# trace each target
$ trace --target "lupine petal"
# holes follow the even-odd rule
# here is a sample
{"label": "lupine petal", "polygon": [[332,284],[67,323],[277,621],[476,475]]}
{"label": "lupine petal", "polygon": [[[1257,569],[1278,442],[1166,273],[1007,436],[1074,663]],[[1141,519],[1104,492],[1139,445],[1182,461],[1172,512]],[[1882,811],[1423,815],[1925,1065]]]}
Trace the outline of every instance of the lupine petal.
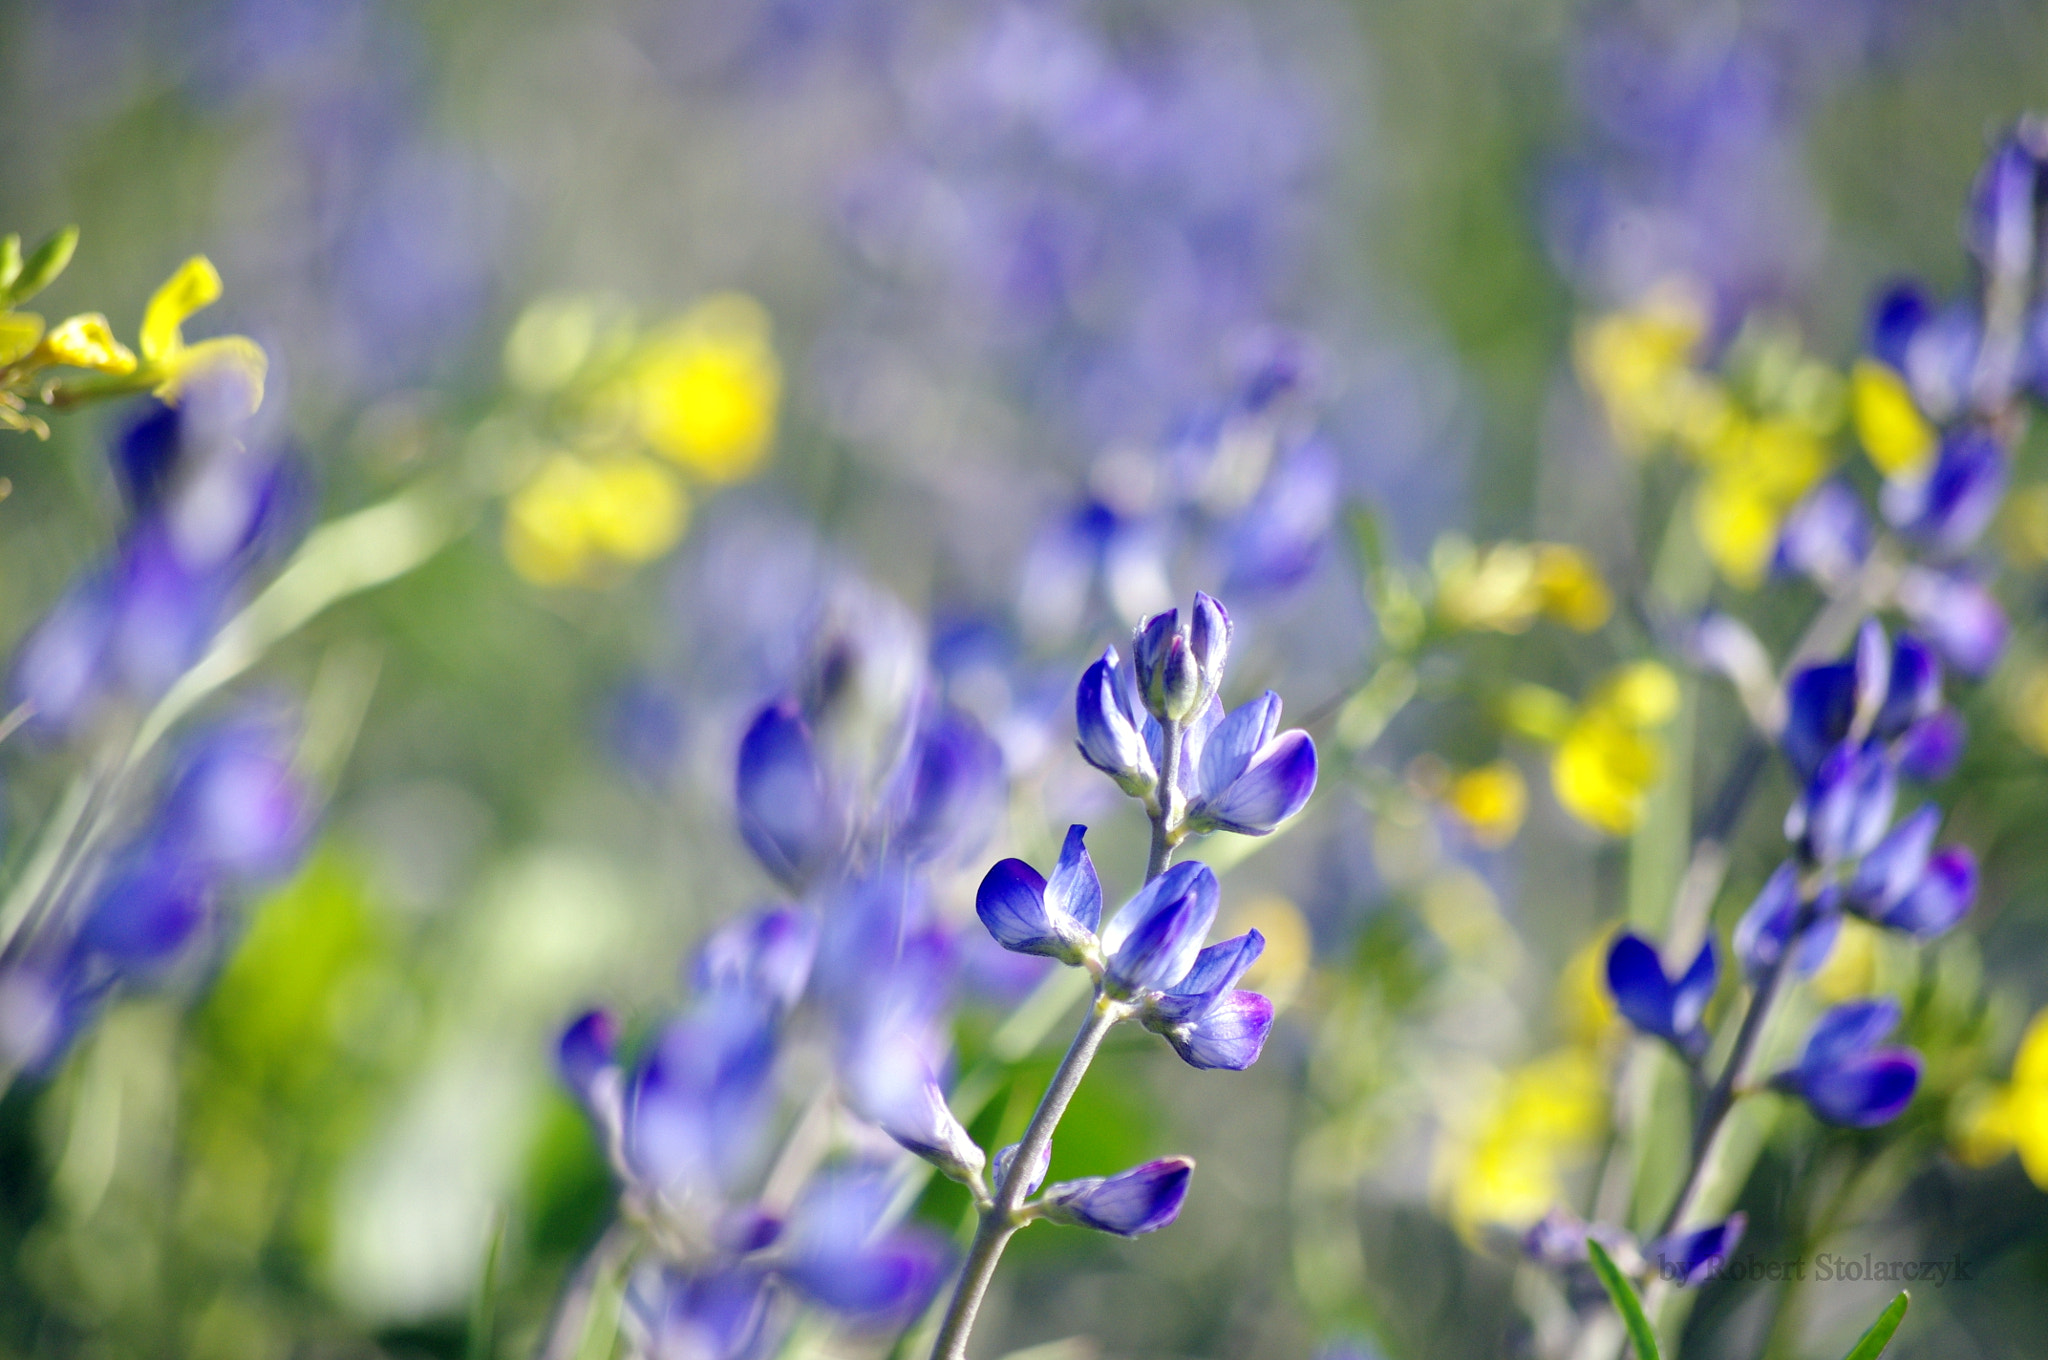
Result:
{"label": "lupine petal", "polygon": [[1618,1008],[1634,1027],[1648,1034],[1668,1038],[1675,1037],[1672,1015],[1672,990],[1655,948],[1642,938],[1629,932],[1622,932],[1610,948],[1607,961],[1607,981]]}
{"label": "lupine petal", "polygon": [[1961,716],[1953,708],[1942,708],[1913,724],[1900,739],[1894,751],[1901,773],[1906,777],[1923,782],[1937,782],[1948,778],[1959,762],[1966,738],[1966,726]]}
{"label": "lupine petal", "polygon": [[808,728],[793,702],[785,701],[764,707],[750,726],[740,744],[736,789],[741,835],[770,874],[789,887],[798,887],[838,841],[836,821]]}
{"label": "lupine petal", "polygon": [[1803,798],[1787,812],[1787,837],[1803,842],[1815,861],[1826,866],[1854,859],[1870,851],[1886,832],[1895,803],[1897,783],[1895,769],[1882,749],[1845,743],[1823,759]]}
{"label": "lupine petal", "polygon": [[713,933],[699,949],[693,971],[695,986],[702,992],[735,989],[766,1000],[784,1011],[796,1004],[806,988],[816,955],[818,928],[813,916],[790,908],[772,908],[733,920]]}
{"label": "lupine petal", "polygon": [[1974,904],[1977,882],[1977,868],[1974,855],[1967,847],[1950,846],[1932,855],[1920,880],[1878,918],[1880,924],[1907,933],[1922,941],[1940,936],[1956,925]]}
{"label": "lupine petal", "polygon": [[1165,1227],[1176,1218],[1185,1199],[1194,1165],[1191,1159],[1178,1157],[1156,1160],[1109,1178],[1092,1178],[1056,1184],[1045,1193],[1044,1202],[1048,1219],[1133,1238]]}
{"label": "lupine petal", "polygon": [[1260,749],[1239,776],[1225,788],[1200,800],[1190,808],[1189,821],[1199,826],[1256,836],[1268,834],[1301,810],[1313,792],[1317,777],[1317,759],[1313,741],[1305,731],[1294,729],[1280,734]]}
{"label": "lupine petal", "polygon": [[1718,962],[1714,943],[1711,937],[1704,942],[1685,974],[1672,987],[1672,1019],[1674,1027],[1681,1036],[1689,1035],[1698,1029],[1706,1006],[1714,994],[1718,976]]}
{"label": "lupine petal", "polygon": [[994,864],[983,877],[976,896],[976,912],[984,925],[1002,947],[1018,952],[1056,956],[1065,946],[1053,927],[1046,905],[1046,879],[1022,859],[1007,858]]}
{"label": "lupine petal", "polygon": [[1232,710],[1201,745],[1196,779],[1192,783],[1198,797],[1207,797],[1219,793],[1242,775],[1255,754],[1277,734],[1282,701],[1269,689],[1263,695]]}
{"label": "lupine petal", "polygon": [[1103,897],[1100,881],[1085,844],[1086,827],[1074,824],[1068,830],[1058,862],[1044,889],[1044,900],[1047,912],[1056,922],[1061,914],[1085,931],[1093,932],[1100,925]]}
{"label": "lupine petal", "polygon": [[1933,553],[1950,558],[1968,551],[1985,529],[2003,497],[2008,464],[2006,453],[1996,436],[1980,426],[1962,426],[1945,433],[1934,465],[1920,478],[1887,482],[1881,499],[1886,518]]}
{"label": "lupine petal", "polygon": [[1174,866],[1142,888],[1105,928],[1101,944],[1108,959],[1105,978],[1126,994],[1166,988],[1178,983],[1190,970],[1216,915],[1220,891],[1212,870],[1198,861],[1185,861]]}
{"label": "lupine petal", "polygon": [[1901,1018],[1900,1005],[1894,998],[1865,998],[1837,1006],[1827,1012],[1815,1026],[1802,1053],[1799,1069],[1814,1071],[1837,1065],[1873,1048],[1895,1030]]}
{"label": "lupine petal", "polygon": [[1849,886],[1848,899],[1851,909],[1875,917],[1902,898],[1924,875],[1941,818],[1940,809],[1927,804],[1900,821],[1861,861]]}
{"label": "lupine petal", "polygon": [[1857,1128],[1871,1128],[1888,1122],[1905,1110],[1917,1088],[1921,1065],[1918,1055],[1909,1049],[1880,1049],[1853,1061],[1801,1075],[1799,1091],[1819,1118],[1831,1124]]}
{"label": "lupine petal", "polygon": [[1871,529],[1861,500],[1851,488],[1835,479],[1822,483],[1787,516],[1780,532],[1775,564],[1781,569],[1796,572],[1824,586],[1842,582],[1861,566],[1871,547]]}
{"label": "lupine petal", "polygon": [[1943,672],[1939,657],[1931,647],[1910,633],[1901,632],[1894,645],[1886,694],[1872,726],[1872,734],[1880,740],[1890,741],[1904,734],[1912,725],[1936,712],[1941,707]]}
{"label": "lupine petal", "polygon": [[1233,628],[1229,614],[1222,604],[1204,592],[1196,591],[1194,598],[1189,635],[1190,650],[1199,669],[1204,692],[1213,693],[1219,688],[1227,663]]}
{"label": "lupine petal", "polygon": [[557,1070],[565,1084],[580,1096],[588,1092],[599,1073],[615,1065],[619,1031],[616,1018],[604,1010],[593,1010],[578,1018],[562,1034],[557,1047]]}
{"label": "lupine petal", "polygon": [[1737,925],[1731,943],[1746,976],[1754,980],[1773,966],[1782,955],[1799,906],[1798,871],[1792,862],[1786,861],[1773,872]]}
{"label": "lupine petal", "polygon": [[1259,1058],[1273,1022],[1274,1008],[1270,999],[1259,993],[1237,989],[1221,996],[1192,1018],[1161,1031],[1181,1058],[1196,1069],[1242,1071],[1252,1066]]}
{"label": "lupine petal", "polygon": [[1080,749],[1085,761],[1116,779],[1128,792],[1139,794],[1149,789],[1156,778],[1154,761],[1138,723],[1138,719],[1125,702],[1125,681],[1112,647],[1085,672],[1076,693],[1076,715]]}
{"label": "lupine petal", "polygon": [[1965,574],[1912,568],[1902,574],[1896,595],[1900,608],[1954,666],[1968,675],[1981,678],[1995,666],[2006,645],[2010,628],[2003,609],[1980,582]]}
{"label": "lupine petal", "polygon": [[1787,759],[1803,778],[1810,778],[1825,757],[1846,738],[1856,713],[1857,677],[1853,661],[1803,667],[1788,681],[1786,719],[1780,741]]}
{"label": "lupine petal", "polygon": [[1232,986],[1261,955],[1265,945],[1264,936],[1256,929],[1202,949],[1186,976],[1172,989],[1171,996],[1191,998],[1212,997]]}
{"label": "lupine petal", "polygon": [[1660,1277],[1682,1286],[1696,1285],[1706,1278],[1734,1251],[1746,1227],[1746,1216],[1739,1212],[1718,1224],[1661,1238],[1651,1244],[1643,1253],[1655,1264]]}

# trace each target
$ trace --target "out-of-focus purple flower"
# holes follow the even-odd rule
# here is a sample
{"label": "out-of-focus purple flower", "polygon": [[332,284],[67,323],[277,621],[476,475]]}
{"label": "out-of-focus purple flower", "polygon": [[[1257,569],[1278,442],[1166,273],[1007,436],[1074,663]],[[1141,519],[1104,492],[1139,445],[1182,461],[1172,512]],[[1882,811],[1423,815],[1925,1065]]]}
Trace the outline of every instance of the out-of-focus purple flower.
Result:
{"label": "out-of-focus purple flower", "polygon": [[1847,889],[1846,907],[1877,924],[1926,940],[1942,935],[1966,915],[1974,901],[1977,875],[1974,857],[1966,847],[1950,846],[1935,853],[1933,845],[1940,821],[1940,811],[1929,804],[1903,820],[1863,859]]}
{"label": "out-of-focus purple flower", "polygon": [[1902,736],[1895,750],[1901,773],[1907,777],[1924,782],[1935,782],[1948,778],[1959,762],[1966,740],[1966,726],[1962,716],[1953,709],[1943,708],[1914,723]]}
{"label": "out-of-focus purple flower", "polygon": [[1048,956],[1078,967],[1094,950],[1102,906],[1102,888],[1084,842],[1086,827],[1070,826],[1057,864],[1049,880],[1020,859],[1008,858],[990,867],[975,897],[977,914],[999,944],[1015,952]]}
{"label": "out-of-focus purple flower", "polygon": [[1779,740],[1787,760],[1802,779],[1810,779],[1823,761],[1848,736],[1857,713],[1860,685],[1854,658],[1845,661],[1808,666],[1796,671],[1787,682],[1785,721]]}
{"label": "out-of-focus purple flower", "polygon": [[1650,1243],[1643,1254],[1654,1264],[1661,1277],[1683,1287],[1696,1285],[1711,1277],[1737,1246],[1746,1226],[1746,1216],[1739,1211],[1720,1223],[1673,1234]]}
{"label": "out-of-focus purple flower", "polygon": [[817,923],[809,914],[789,908],[770,908],[734,920],[713,933],[699,948],[693,970],[695,986],[705,994],[765,999],[781,1012],[795,1006],[807,986],[817,947]]}
{"label": "out-of-focus purple flower", "polygon": [[762,1153],[759,1136],[772,1107],[771,1070],[776,1051],[776,1033],[767,1009],[732,1005],[720,1000],[669,1022],[626,1080],[622,1147],[633,1176],[653,1192],[681,1196],[719,1192],[734,1184]]}
{"label": "out-of-focus purple flower", "polygon": [[687,1270],[650,1262],[635,1273],[626,1294],[627,1317],[645,1339],[644,1353],[667,1360],[738,1360],[756,1354],[768,1313],[768,1279],[765,1271],[755,1267],[720,1263],[707,1269]]}
{"label": "out-of-focus purple flower", "polygon": [[2038,244],[2044,156],[2048,154],[2048,131],[2035,119],[2022,121],[2002,136],[1981,169],[1972,189],[1964,241],[1989,278],[2023,282],[2033,263]]}
{"label": "out-of-focus purple flower", "polygon": [[117,854],[95,894],[76,935],[76,949],[84,955],[103,959],[127,974],[147,975],[160,970],[180,956],[213,918],[220,895],[219,881],[182,857],[175,844],[154,837]]}
{"label": "out-of-focus purple flower", "polygon": [[1915,724],[1931,716],[1941,707],[1943,675],[1941,664],[1934,651],[1911,634],[1902,632],[1893,646],[1887,673],[1884,697],[1872,720],[1871,734],[1879,740],[1891,741],[1903,736]]}
{"label": "out-of-focus purple flower", "polygon": [[1282,457],[1249,505],[1224,531],[1228,564],[1224,580],[1229,590],[1256,593],[1289,589],[1308,578],[1320,560],[1341,500],[1340,471],[1335,455],[1321,439],[1309,439]]}
{"label": "out-of-focus purple flower", "polygon": [[1968,411],[1972,400],[1972,382],[1983,346],[1982,314],[1973,300],[1958,300],[1926,316],[1905,341],[1903,373],[1917,405],[1934,421],[1947,421]]}
{"label": "out-of-focus purple flower", "polygon": [[1076,693],[1076,716],[1080,751],[1087,762],[1110,776],[1131,797],[1146,797],[1156,787],[1158,775],[1147,739],[1146,726],[1151,720],[1144,710],[1130,666],[1121,665],[1113,646],[1085,671]]}
{"label": "out-of-focus purple flower", "polygon": [[1104,988],[1121,999],[1174,987],[1190,974],[1217,913],[1220,890],[1213,871],[1199,861],[1185,861],[1170,868],[1140,889],[1102,931],[1101,946],[1106,957]]}
{"label": "out-of-focus purple flower", "polygon": [[606,750],[626,771],[648,789],[663,789],[673,776],[685,745],[685,722],[677,695],[648,676],[637,676],[624,681],[610,694],[603,710],[600,734]]}
{"label": "out-of-focus purple flower", "polygon": [[1982,583],[1964,572],[1914,567],[1903,572],[1895,595],[1900,608],[1956,668],[1978,679],[1989,673],[2003,653],[2009,632],[2006,614]]}
{"label": "out-of-focus purple flower", "polygon": [[1272,1023],[1273,1008],[1269,999],[1255,992],[1235,990],[1236,982],[1264,950],[1264,937],[1255,930],[1201,950],[1188,974],[1172,988],[1146,999],[1141,1016],[1146,1027],[1165,1037],[1186,1062],[1199,1069],[1245,1070],[1257,1060]]}
{"label": "out-of-focus purple flower", "polygon": [[1920,1056],[1908,1047],[1879,1047],[1900,1022],[1900,1005],[1889,997],[1851,1002],[1829,1010],[1816,1025],[1797,1064],[1771,1079],[1774,1087],[1801,1096],[1823,1122],[1865,1129],[1886,1123],[1903,1111],[1915,1093],[1920,1073]]}
{"label": "out-of-focus purple flower", "polygon": [[980,850],[1004,805],[1007,790],[1002,752],[975,720],[957,709],[942,708],[920,727],[899,776],[891,847],[914,859],[962,860]]}
{"label": "out-of-focus purple flower", "polygon": [[1169,609],[1153,615],[1141,622],[1134,636],[1132,651],[1133,676],[1148,713],[1158,722],[1179,721],[1195,710],[1204,698],[1202,673],[1191,649],[1189,635],[1180,627],[1178,609]]}
{"label": "out-of-focus purple flower", "polygon": [[1825,589],[1835,590],[1846,584],[1861,567],[1872,546],[1872,530],[1860,497],[1840,480],[1828,480],[1815,489],[1789,514],[1782,525],[1774,563],[1779,569],[1804,575]]}
{"label": "out-of-focus purple flower", "polygon": [[1795,947],[1791,966],[1796,976],[1810,976],[1824,963],[1839,931],[1839,894],[1833,883],[1822,886],[1807,923],[1795,942],[1790,938],[1801,907],[1798,867],[1789,860],[1774,871],[1736,927],[1731,943],[1747,977],[1754,980],[1778,963],[1789,943]]}
{"label": "out-of-focus purple flower", "polygon": [[602,1009],[590,1011],[579,1017],[565,1029],[557,1044],[556,1069],[564,1084],[588,1104],[593,1103],[592,1094],[601,1073],[616,1070],[619,1029],[616,1017]]}
{"label": "out-of-focus purple flower", "polygon": [[925,1308],[950,1267],[952,1252],[943,1240],[923,1228],[883,1226],[896,1189],[885,1167],[857,1164],[827,1170],[811,1180],[792,1211],[777,1249],[784,1255],[780,1273],[806,1297],[860,1325],[880,1327],[909,1320]]}
{"label": "out-of-focus purple flower", "polygon": [[737,769],[736,794],[741,835],[763,866],[787,887],[800,887],[844,841],[845,829],[828,789],[809,727],[794,703],[786,700],[763,708],[741,740]]}
{"label": "out-of-focus purple flower", "polygon": [[1925,549],[1939,558],[1952,558],[1967,552],[1976,542],[1996,512],[2005,490],[2009,460],[2000,439],[1989,428],[1967,423],[1945,431],[1934,463],[1923,475],[1887,481],[1880,501],[1886,519]]}
{"label": "out-of-focus purple flower", "polygon": [[1889,754],[1875,743],[1843,742],[1823,759],[1800,797],[1788,808],[1784,832],[1809,863],[1825,866],[1855,859],[1869,851],[1882,836],[1891,819],[1897,793],[1897,772]]}
{"label": "out-of-focus purple flower", "polygon": [[1707,940],[1685,973],[1675,980],[1667,976],[1654,946],[1634,933],[1622,932],[1610,948],[1607,961],[1607,981],[1619,1009],[1636,1029],[1671,1043],[1688,1061],[1697,1062],[1704,1054],[1709,1040],[1703,1021],[1705,1008],[1714,992],[1718,976],[1713,940]]}
{"label": "out-of-focus purple flower", "polygon": [[1301,810],[1314,790],[1317,776],[1317,757],[1312,739],[1302,729],[1279,730],[1281,700],[1269,691],[1210,724],[1201,722],[1190,727],[1183,759],[1187,775],[1182,782],[1190,798],[1186,822],[1193,833],[1223,830],[1254,836],[1268,834]]}
{"label": "out-of-focus purple flower", "polygon": [[1108,1178],[1095,1177],[1055,1184],[1044,1193],[1041,1212],[1050,1221],[1089,1228],[1130,1238],[1159,1230],[1175,1220],[1185,1200],[1194,1167],[1193,1161],[1183,1156],[1156,1160]]}
{"label": "out-of-focus purple flower", "polygon": [[984,1168],[987,1158],[952,1111],[920,1044],[892,1035],[878,1034],[841,1063],[850,1104],[857,1113],[879,1127],[900,1145],[957,1181],[972,1181]]}
{"label": "out-of-focus purple flower", "polygon": [[1925,292],[1919,285],[1909,280],[1899,280],[1889,284],[1879,291],[1872,308],[1867,345],[1871,355],[1898,372],[1905,373],[1908,367],[1908,351],[1914,337],[1932,317],[1934,309]]}
{"label": "out-of-focus purple flower", "polygon": [[246,882],[278,877],[292,869],[303,853],[313,825],[312,795],[293,766],[294,734],[282,724],[256,717],[218,725],[187,738],[158,819],[162,835],[177,846],[180,857],[194,866]]}

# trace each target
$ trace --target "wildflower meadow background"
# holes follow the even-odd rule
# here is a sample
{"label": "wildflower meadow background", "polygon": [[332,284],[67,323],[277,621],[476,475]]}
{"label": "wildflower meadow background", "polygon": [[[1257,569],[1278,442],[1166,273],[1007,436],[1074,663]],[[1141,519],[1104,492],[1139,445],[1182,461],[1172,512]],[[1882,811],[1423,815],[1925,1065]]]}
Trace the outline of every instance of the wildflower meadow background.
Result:
{"label": "wildflower meadow background", "polygon": [[71,0],[0,8],[0,1357],[898,1360],[2038,1357],[2048,1339],[2048,459],[2031,421],[2048,394],[2048,7],[2028,0]]}

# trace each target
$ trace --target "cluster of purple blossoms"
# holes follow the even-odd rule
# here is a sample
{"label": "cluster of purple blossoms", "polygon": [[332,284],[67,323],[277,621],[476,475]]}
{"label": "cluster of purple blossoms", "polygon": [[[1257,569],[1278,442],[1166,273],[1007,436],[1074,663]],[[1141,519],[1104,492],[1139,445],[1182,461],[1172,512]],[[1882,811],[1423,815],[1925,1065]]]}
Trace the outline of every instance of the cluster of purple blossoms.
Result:
{"label": "cluster of purple blossoms", "polygon": [[122,434],[112,459],[129,517],[106,561],[88,568],[19,646],[9,686],[31,760],[71,749],[108,770],[81,805],[66,849],[41,877],[26,877],[11,900],[0,964],[0,1050],[9,1071],[44,1070],[65,1052],[99,1008],[123,987],[155,985],[197,964],[231,924],[230,906],[291,873],[309,840],[316,799],[296,761],[297,727],[273,706],[247,705],[184,736],[153,786],[139,782],[145,753],[132,744],[145,714],[204,654],[232,610],[296,537],[305,498],[302,476],[292,459],[243,440],[241,394],[201,387],[176,406],[153,404]]}

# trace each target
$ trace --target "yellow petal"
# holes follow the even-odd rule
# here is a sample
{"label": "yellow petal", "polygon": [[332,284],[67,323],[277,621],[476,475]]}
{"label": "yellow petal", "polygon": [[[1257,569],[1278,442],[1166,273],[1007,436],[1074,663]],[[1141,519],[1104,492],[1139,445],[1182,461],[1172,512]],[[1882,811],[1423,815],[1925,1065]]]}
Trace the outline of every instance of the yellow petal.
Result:
{"label": "yellow petal", "polygon": [[1845,916],[1823,965],[1813,976],[1812,985],[1817,995],[1830,1004],[1838,1004],[1869,995],[1875,988],[1881,933],[1879,929],[1855,917]]}
{"label": "yellow petal", "polygon": [[689,505],[674,476],[649,460],[635,457],[601,465],[583,492],[583,513],[592,543],[604,552],[627,563],[639,564],[656,558],[673,546],[684,532]]}
{"label": "yellow petal", "polygon": [[137,366],[135,356],[115,339],[105,317],[95,312],[70,317],[50,331],[43,341],[42,348],[52,363],[92,370],[118,376],[133,372]]}
{"label": "yellow petal", "polygon": [[2048,1007],[2034,1016],[2023,1036],[2015,1057],[2013,1069],[2013,1080],[2016,1085],[2048,1089]]}
{"label": "yellow petal", "polygon": [[2010,1092],[2009,1118],[2011,1135],[2024,1169],[2037,1186],[2048,1189],[2048,1087],[2015,1085]]}
{"label": "yellow petal", "polygon": [[1603,626],[1612,614],[1612,598],[1597,568],[1588,554],[1571,545],[1546,544],[1537,546],[1535,561],[1535,589],[1544,613],[1577,631],[1590,632]]}
{"label": "yellow petal", "polygon": [[584,510],[584,497],[592,475],[582,460],[558,454],[547,461],[533,479],[508,501],[504,537],[505,552],[515,571],[536,584],[550,586],[575,583],[590,576],[593,563],[593,548]]}
{"label": "yellow petal", "polygon": [[33,351],[44,332],[44,320],[35,313],[0,311],[0,365],[12,364]]}
{"label": "yellow petal", "polygon": [[1663,726],[1676,715],[1682,697],[1677,679],[1669,668],[1658,662],[1645,660],[1624,666],[1604,681],[1594,696],[1592,704],[1622,723],[1644,729]]}
{"label": "yellow petal", "polygon": [[642,435],[651,447],[707,481],[724,483],[750,476],[766,456],[775,432],[782,374],[770,341],[767,312],[749,297],[723,293],[698,304],[675,325],[654,336],[643,349],[634,370],[633,383]]}
{"label": "yellow petal", "polygon": [[139,347],[144,360],[158,364],[170,358],[182,347],[181,325],[189,317],[218,299],[222,290],[221,278],[212,263],[205,256],[194,256],[186,261],[152,296],[146,308],[139,336]]}
{"label": "yellow petal", "polygon": [[245,413],[257,410],[263,398],[267,371],[267,354],[247,337],[229,334],[179,348],[157,367],[164,377],[154,393],[163,400],[174,403],[195,383],[218,383],[225,390],[232,388]]}
{"label": "yellow petal", "polygon": [[1475,840],[1485,846],[1502,846],[1513,840],[1524,819],[1527,803],[1527,788],[1520,771],[1512,762],[1503,760],[1463,773],[1452,780],[1443,800],[1471,829]]}
{"label": "yellow petal", "polygon": [[1951,1147],[1963,1164],[1975,1167],[1988,1166],[2015,1150],[2014,1103],[2008,1088],[1979,1086],[1961,1092],[1951,1107],[1948,1134]]}
{"label": "yellow petal", "polygon": [[1700,486],[1694,502],[1694,522],[1704,548],[1725,579],[1742,589],[1752,589],[1760,583],[1774,553],[1784,508],[1735,479],[1715,475]]}
{"label": "yellow petal", "polygon": [[1859,360],[1852,370],[1851,387],[1852,415],[1857,434],[1871,461],[1889,479],[1919,474],[1926,466],[1936,446],[1936,434],[1930,423],[1921,415],[1903,379],[1888,366],[1870,359]]}
{"label": "yellow petal", "polygon": [[1557,1001],[1568,1035],[1578,1044],[1590,1047],[1615,1028],[1619,1014],[1606,979],[1605,962],[1615,933],[1610,929],[1597,934],[1578,949],[1567,963],[1560,977]]}
{"label": "yellow petal", "polygon": [[1599,830],[1618,836],[1630,833],[1641,820],[1648,789],[1657,776],[1661,758],[1661,745],[1636,729],[1595,713],[1583,714],[1556,750],[1552,763],[1552,784],[1561,805],[1571,814]]}

